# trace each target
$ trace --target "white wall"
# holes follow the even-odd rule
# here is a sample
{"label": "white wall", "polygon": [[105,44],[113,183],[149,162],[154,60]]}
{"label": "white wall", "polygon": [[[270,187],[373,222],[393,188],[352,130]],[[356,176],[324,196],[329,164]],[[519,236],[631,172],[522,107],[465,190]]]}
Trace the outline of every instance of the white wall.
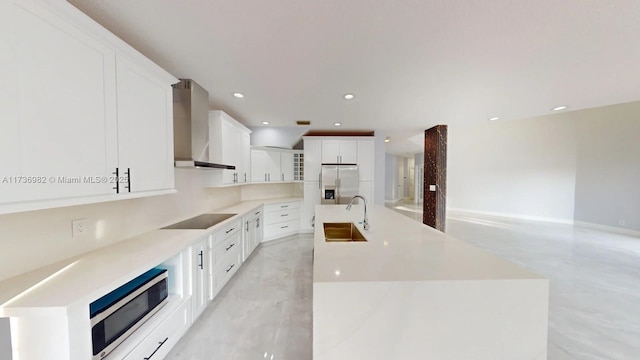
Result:
{"label": "white wall", "polygon": [[[0,280],[32,270],[36,268],[105,246],[210,210],[230,205],[240,200],[240,187],[233,187],[221,189],[207,189],[202,187],[202,170],[176,169],[176,186],[178,193],[174,194],[143,198],[12,214],[0,215],[0,253],[2,257],[0,264]],[[90,224],[90,234],[83,238],[71,238],[71,220],[87,218]]]}
{"label": "white wall", "polygon": [[277,183],[273,184],[250,184],[241,186],[241,201],[246,201],[264,199],[269,199],[287,197],[298,197],[302,198],[304,195],[304,183]]}
{"label": "white wall", "polygon": [[550,220],[568,222],[573,221],[576,175],[576,139],[575,122],[564,116],[548,116],[522,120],[488,122],[480,126],[469,128],[449,127],[448,139],[447,180],[447,208],[453,209]]}
{"label": "white wall", "polygon": [[303,134],[308,131],[308,127],[251,127],[252,132],[251,137],[251,145],[258,146],[266,146],[286,148],[290,149],[301,140]]}
{"label": "white wall", "polygon": [[398,175],[398,169],[399,157],[395,155],[389,154],[385,154],[385,201],[394,201],[398,200],[398,186],[399,182]]}
{"label": "white wall", "polygon": [[640,102],[605,107],[582,113],[577,119],[578,139],[578,153],[575,210],[575,220],[577,221],[640,231]]}
{"label": "white wall", "polygon": [[375,131],[375,155],[374,159],[375,163],[374,170],[375,177],[374,188],[374,204],[384,205],[386,196],[385,192],[386,184],[386,166],[385,145],[384,140],[386,136],[386,133],[382,131]]}

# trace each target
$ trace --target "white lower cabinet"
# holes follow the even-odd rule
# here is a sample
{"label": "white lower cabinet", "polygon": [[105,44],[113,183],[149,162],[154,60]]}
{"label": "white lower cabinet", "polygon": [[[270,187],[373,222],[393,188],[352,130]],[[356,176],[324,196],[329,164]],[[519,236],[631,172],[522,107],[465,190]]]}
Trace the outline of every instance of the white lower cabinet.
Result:
{"label": "white lower cabinet", "polygon": [[241,264],[242,244],[242,224],[240,219],[231,223],[211,236],[209,246],[211,253],[210,259],[209,288],[209,293],[208,300],[212,300],[237,270]]}
{"label": "white lower cabinet", "polygon": [[138,344],[123,360],[148,360],[163,359],[191,325],[192,313],[191,302],[185,301],[180,307],[175,310],[155,329]]}
{"label": "white lower cabinet", "polygon": [[264,206],[264,241],[267,241],[298,233],[300,222],[300,202],[297,201],[289,202],[269,204]]}
{"label": "white lower cabinet", "polygon": [[261,207],[253,210],[243,217],[244,229],[243,233],[242,256],[242,262],[246,261],[251,254],[262,240],[263,236],[263,208]]}
{"label": "white lower cabinet", "polygon": [[192,306],[193,322],[197,319],[204,310],[208,304],[209,284],[208,280],[209,268],[209,263],[208,259],[210,254],[208,250],[208,245],[210,236],[207,236],[192,245],[192,250],[191,254],[192,262]]}
{"label": "white lower cabinet", "polygon": [[320,185],[318,181],[304,181],[304,196],[303,207],[301,212],[300,225],[300,231],[302,232],[309,233],[313,232],[314,221],[315,211],[315,206],[321,204],[321,192]]}

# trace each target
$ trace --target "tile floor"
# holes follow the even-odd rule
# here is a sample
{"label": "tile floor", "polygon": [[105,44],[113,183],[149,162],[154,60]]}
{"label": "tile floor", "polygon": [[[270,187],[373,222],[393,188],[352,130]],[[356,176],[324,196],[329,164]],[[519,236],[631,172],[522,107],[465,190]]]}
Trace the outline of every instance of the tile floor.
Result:
{"label": "tile floor", "polygon": [[312,235],[298,235],[261,244],[168,355],[164,360],[312,360],[312,256],[313,240]]}
{"label": "tile floor", "polygon": [[[447,233],[523,266],[550,279],[549,349],[548,356],[549,360],[640,359],[640,238],[563,225],[454,214],[447,218]],[[168,356],[167,360],[238,360],[261,359],[286,360],[311,360],[312,236],[302,235],[262,244]],[[388,204],[390,208],[401,206],[397,211],[421,221],[420,207],[409,203]]]}

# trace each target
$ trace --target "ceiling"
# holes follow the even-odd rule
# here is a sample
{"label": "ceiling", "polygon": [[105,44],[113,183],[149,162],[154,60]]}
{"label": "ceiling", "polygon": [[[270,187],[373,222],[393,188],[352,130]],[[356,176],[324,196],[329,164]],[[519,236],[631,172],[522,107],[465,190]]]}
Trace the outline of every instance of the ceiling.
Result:
{"label": "ceiling", "polygon": [[[333,122],[340,121],[344,130],[379,130],[392,138],[386,151],[397,154],[421,151],[420,142],[408,140],[434,125],[471,126],[481,124],[496,116],[503,121],[548,114],[554,106],[567,105],[567,111],[640,100],[640,0],[536,0],[524,1],[502,0],[322,0],[238,0],[228,1],[180,0],[68,0],[75,6],[177,77],[194,79],[209,91],[211,108],[224,110],[247,126],[262,126],[261,121],[269,121],[271,126],[294,126],[295,120],[312,120],[311,129],[334,129]],[[345,93],[355,93],[355,98],[349,101],[342,99]],[[234,91],[244,93],[244,99],[233,98]]]}

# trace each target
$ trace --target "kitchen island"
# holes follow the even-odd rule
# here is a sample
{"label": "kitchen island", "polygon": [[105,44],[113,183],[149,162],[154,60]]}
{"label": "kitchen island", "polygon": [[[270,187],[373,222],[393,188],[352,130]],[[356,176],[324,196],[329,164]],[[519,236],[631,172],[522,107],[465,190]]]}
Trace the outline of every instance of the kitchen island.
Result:
{"label": "kitchen island", "polygon": [[[313,360],[404,359],[510,359],[547,359],[548,280],[516,265],[381,206],[368,206],[370,230],[363,230],[363,205],[346,210],[344,205],[322,205],[315,208],[313,291]],[[340,242],[326,242],[323,223],[353,222],[368,241]]]}

